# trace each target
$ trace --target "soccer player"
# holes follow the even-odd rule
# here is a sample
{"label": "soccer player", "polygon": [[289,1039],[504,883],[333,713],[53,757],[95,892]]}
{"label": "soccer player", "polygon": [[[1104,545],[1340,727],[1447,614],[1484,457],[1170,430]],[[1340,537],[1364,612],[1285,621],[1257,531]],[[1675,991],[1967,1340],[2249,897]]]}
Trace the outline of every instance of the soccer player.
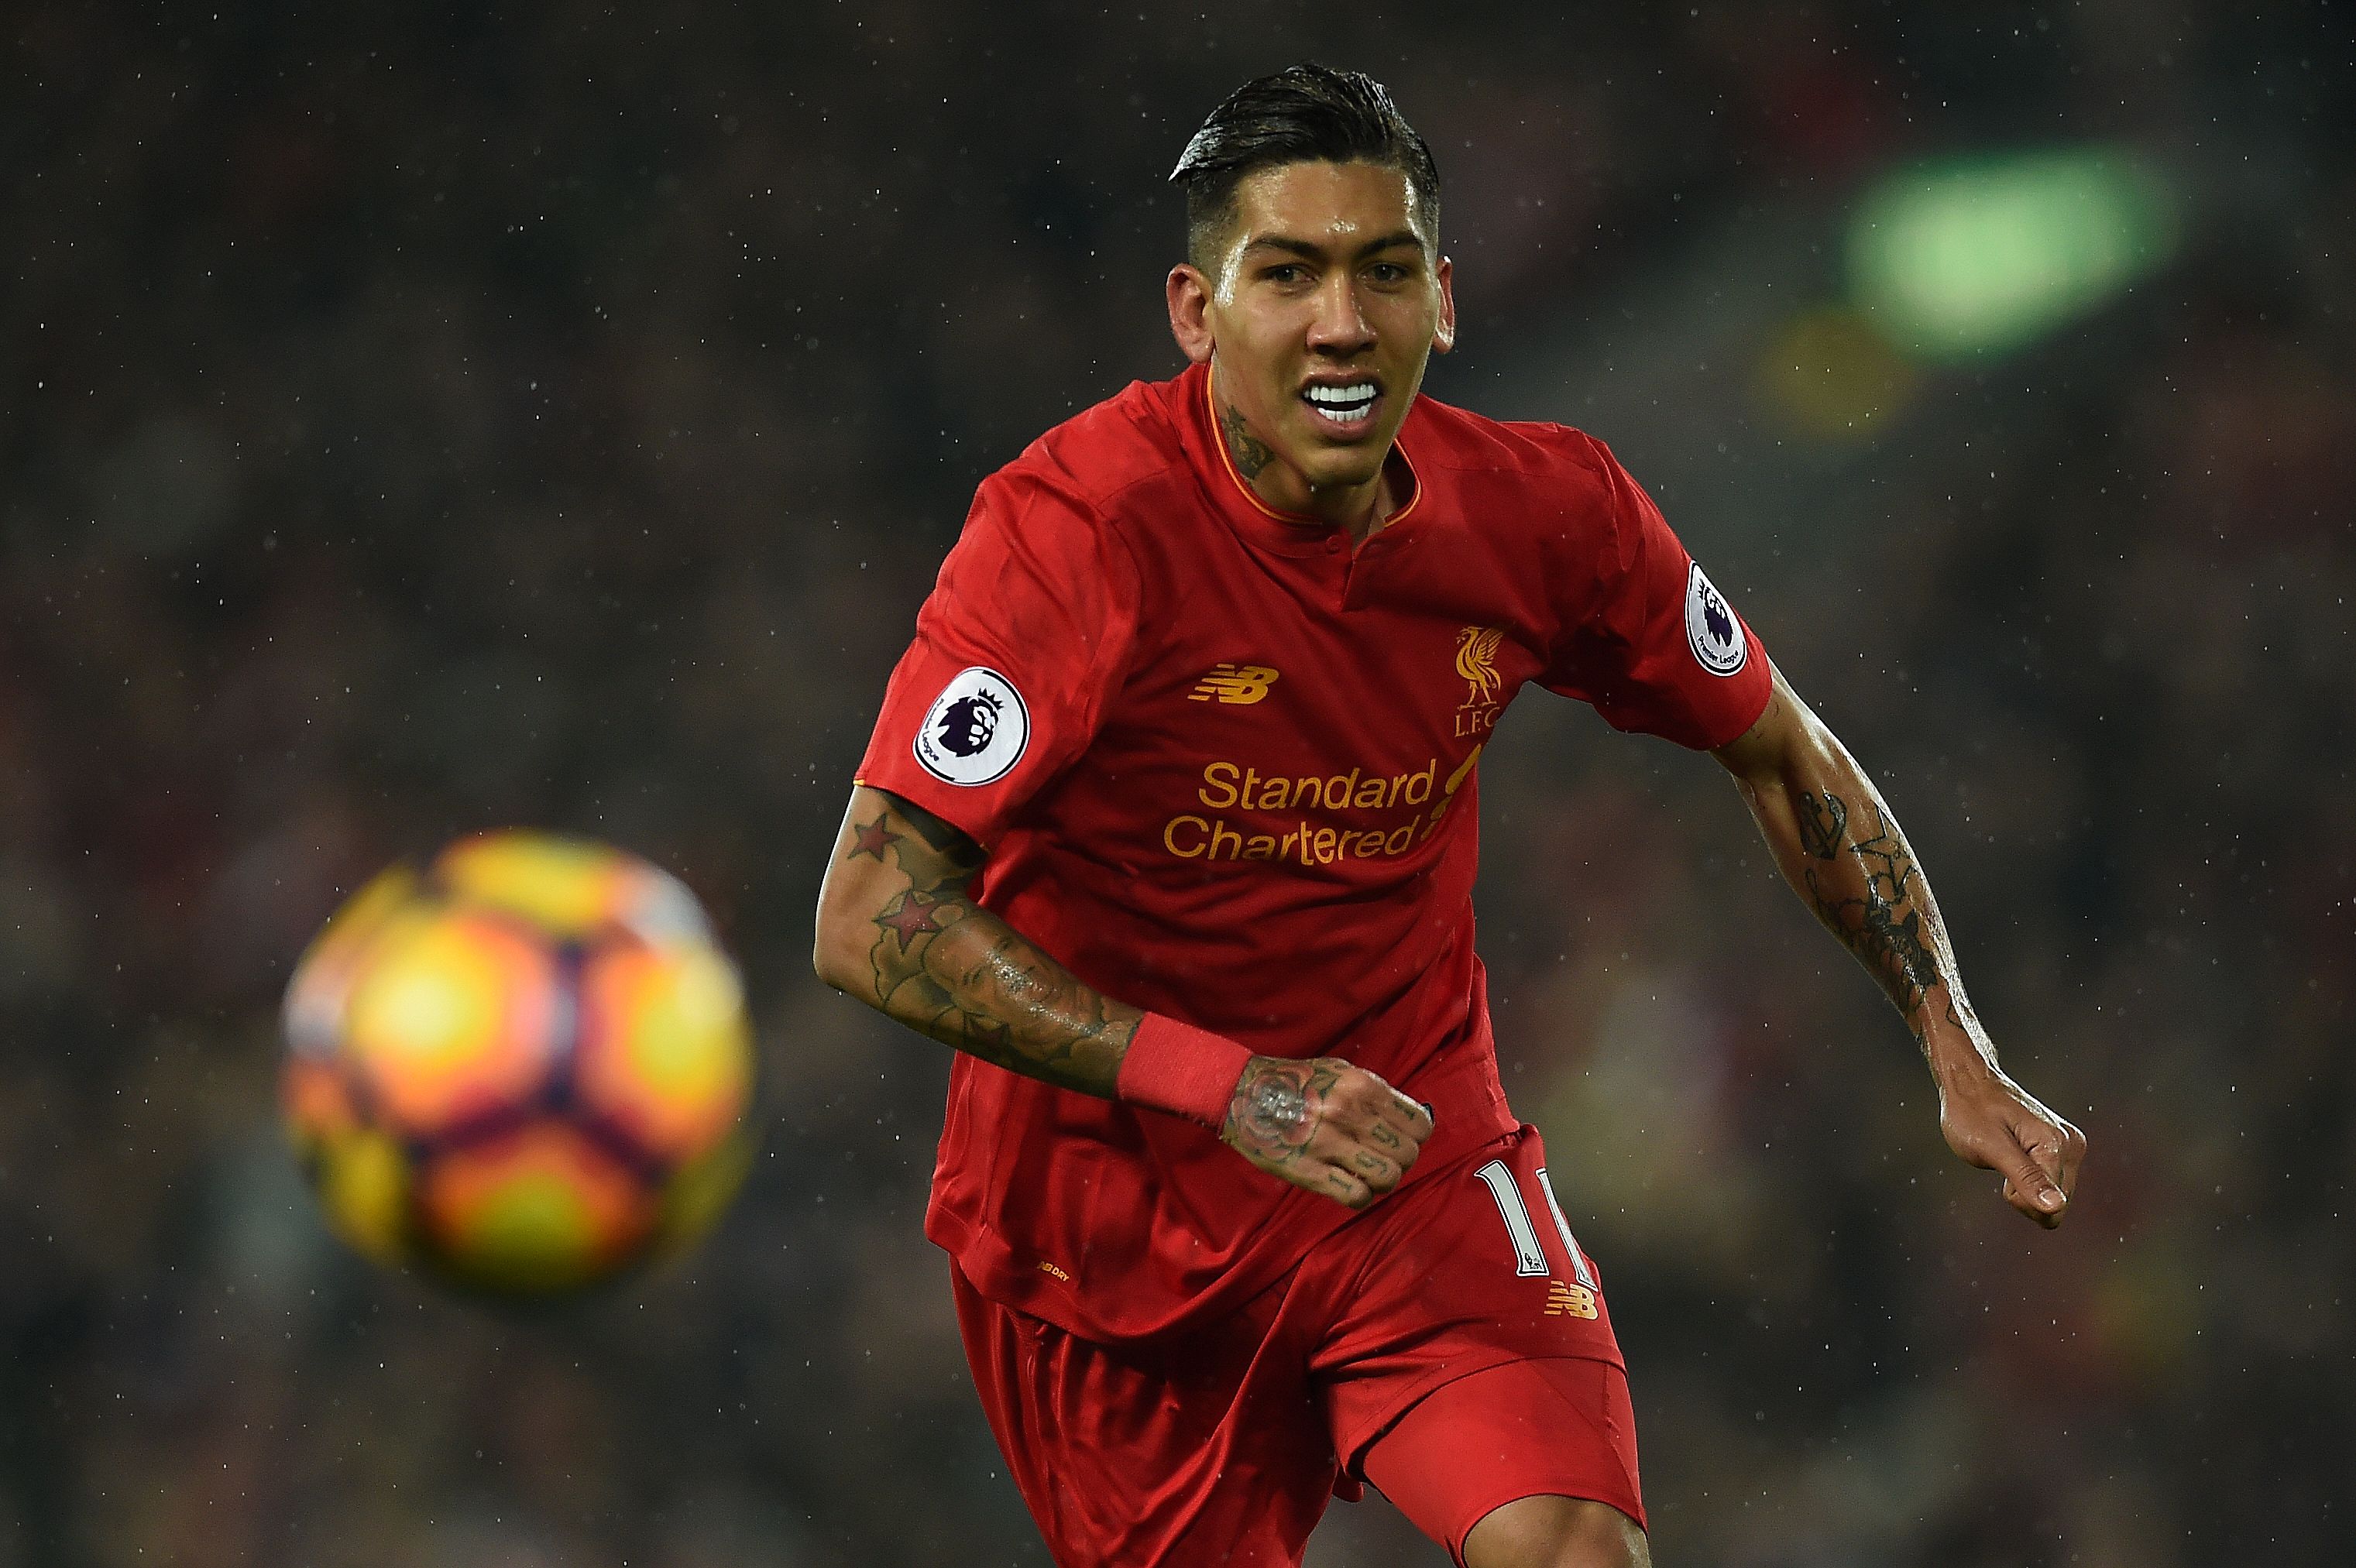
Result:
{"label": "soccer player", "polygon": [[1632,1414],[1600,1275],[1554,1199],[1540,1136],[1505,1106],[1473,935],[1477,765],[1504,707],[1530,682],[1590,703],[1611,723],[1712,753],[1732,774],[1790,883],[1889,992],[1928,1059],[1948,1143],[2041,1225],[2063,1218],[2084,1143],[2006,1074],[1966,997],[1924,876],[1882,798],[1600,441],[1564,426],[1498,422],[1417,396],[1429,357],[1456,331],[1432,155],[1377,82],[1303,65],[1248,84],[1218,106],[1183,154],[1188,258],[1167,277],[1169,321],[1191,367],[1173,381],[1130,388],[1050,432],[983,484],[888,688],[820,896],[815,963],[827,981],[958,1050],[926,1230],[946,1251],[971,1372],[1016,1483],[1063,1568],[1295,1564],[1327,1499],[1373,1484],[1468,1568],[1646,1563]]}

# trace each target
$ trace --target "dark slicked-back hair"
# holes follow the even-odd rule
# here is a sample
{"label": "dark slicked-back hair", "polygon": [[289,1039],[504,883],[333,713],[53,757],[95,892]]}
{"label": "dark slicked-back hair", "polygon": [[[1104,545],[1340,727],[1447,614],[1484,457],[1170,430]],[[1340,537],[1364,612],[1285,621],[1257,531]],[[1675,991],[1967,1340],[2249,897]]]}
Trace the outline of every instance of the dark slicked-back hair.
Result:
{"label": "dark slicked-back hair", "polygon": [[1186,191],[1189,260],[1206,272],[1214,270],[1214,249],[1235,216],[1235,189],[1246,176],[1264,168],[1302,161],[1368,162],[1398,169],[1408,179],[1428,240],[1435,242],[1440,181],[1427,142],[1408,123],[1386,87],[1365,75],[1304,62],[1246,83],[1217,106],[1191,140],[1169,178]]}

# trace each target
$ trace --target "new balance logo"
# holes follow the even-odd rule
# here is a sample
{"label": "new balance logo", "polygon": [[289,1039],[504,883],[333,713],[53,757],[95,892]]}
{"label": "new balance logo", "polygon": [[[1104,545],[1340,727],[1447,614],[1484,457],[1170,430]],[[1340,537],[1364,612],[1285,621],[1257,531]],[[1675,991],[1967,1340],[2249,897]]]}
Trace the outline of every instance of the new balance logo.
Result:
{"label": "new balance logo", "polygon": [[1551,1316],[1567,1315],[1586,1319],[1594,1319],[1599,1316],[1595,1293],[1585,1286],[1566,1285],[1550,1279],[1545,1314]]}
{"label": "new balance logo", "polygon": [[1206,673],[1189,694],[1189,700],[1203,701],[1215,699],[1224,704],[1242,705],[1258,703],[1267,696],[1270,686],[1280,677],[1278,670],[1268,667],[1221,663]]}

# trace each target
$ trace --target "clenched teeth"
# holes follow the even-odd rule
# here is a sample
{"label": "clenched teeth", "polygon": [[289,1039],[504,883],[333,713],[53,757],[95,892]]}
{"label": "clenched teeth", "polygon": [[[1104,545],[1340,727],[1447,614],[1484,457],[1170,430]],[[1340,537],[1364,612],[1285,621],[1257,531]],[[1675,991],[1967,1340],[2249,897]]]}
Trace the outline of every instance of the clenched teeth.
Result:
{"label": "clenched teeth", "polygon": [[1304,390],[1302,398],[1321,412],[1340,422],[1355,422],[1368,416],[1379,391],[1371,382],[1347,386],[1312,386]]}

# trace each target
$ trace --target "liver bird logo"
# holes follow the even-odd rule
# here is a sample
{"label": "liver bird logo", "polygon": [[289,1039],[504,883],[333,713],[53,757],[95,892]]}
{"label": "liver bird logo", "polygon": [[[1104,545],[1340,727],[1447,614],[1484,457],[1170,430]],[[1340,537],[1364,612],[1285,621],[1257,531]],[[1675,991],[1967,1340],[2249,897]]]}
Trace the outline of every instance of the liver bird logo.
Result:
{"label": "liver bird logo", "polygon": [[1468,704],[1494,700],[1501,687],[1501,679],[1495,668],[1495,656],[1502,641],[1502,630],[1493,627],[1465,626],[1456,636],[1455,671],[1469,682]]}

